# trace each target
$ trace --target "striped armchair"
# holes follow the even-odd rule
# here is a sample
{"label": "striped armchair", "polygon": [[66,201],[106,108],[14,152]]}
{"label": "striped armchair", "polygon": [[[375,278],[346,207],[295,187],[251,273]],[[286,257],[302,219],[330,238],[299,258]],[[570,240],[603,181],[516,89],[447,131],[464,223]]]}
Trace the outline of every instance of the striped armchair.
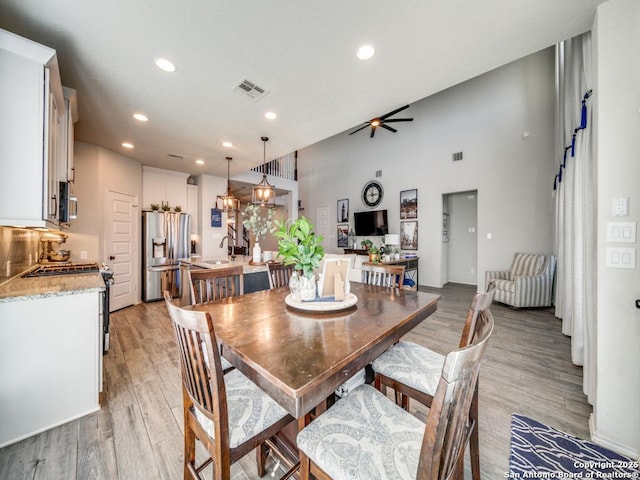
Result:
{"label": "striped armchair", "polygon": [[485,275],[486,281],[486,290],[495,289],[494,300],[517,308],[530,307],[543,307],[552,305],[553,297],[553,284],[556,261],[556,257],[552,255],[521,253],[516,253],[510,270],[504,271],[487,271]]}

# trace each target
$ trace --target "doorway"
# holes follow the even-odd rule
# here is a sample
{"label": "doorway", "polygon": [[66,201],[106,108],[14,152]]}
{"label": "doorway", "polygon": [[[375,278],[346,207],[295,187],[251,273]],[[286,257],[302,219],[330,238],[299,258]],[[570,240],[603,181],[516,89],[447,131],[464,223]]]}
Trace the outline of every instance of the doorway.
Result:
{"label": "doorway", "polygon": [[443,232],[442,236],[443,250],[443,284],[450,282],[471,285],[477,285],[477,252],[478,248],[477,229],[477,190],[460,192],[443,195]]}
{"label": "doorway", "polygon": [[138,196],[107,190],[105,206],[105,261],[114,273],[113,284],[110,289],[110,311],[114,311],[137,303],[138,289],[138,267],[140,263],[138,249]]}

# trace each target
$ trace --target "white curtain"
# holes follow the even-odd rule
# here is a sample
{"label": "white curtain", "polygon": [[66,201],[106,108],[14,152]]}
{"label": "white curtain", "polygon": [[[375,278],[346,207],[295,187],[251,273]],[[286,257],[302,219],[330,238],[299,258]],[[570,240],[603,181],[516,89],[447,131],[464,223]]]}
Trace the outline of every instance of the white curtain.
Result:
{"label": "white curtain", "polygon": [[[558,45],[556,58],[557,120],[558,175],[556,179],[556,250],[558,258],[556,286],[555,315],[562,319],[563,334],[571,336],[571,353],[573,363],[583,366],[583,390],[591,404],[595,402],[596,322],[596,233],[595,226],[596,204],[596,178],[595,155],[592,134],[592,116],[591,99],[585,97],[592,87],[591,33],[586,33]],[[580,128],[583,121],[583,101],[586,108],[586,128]]]}

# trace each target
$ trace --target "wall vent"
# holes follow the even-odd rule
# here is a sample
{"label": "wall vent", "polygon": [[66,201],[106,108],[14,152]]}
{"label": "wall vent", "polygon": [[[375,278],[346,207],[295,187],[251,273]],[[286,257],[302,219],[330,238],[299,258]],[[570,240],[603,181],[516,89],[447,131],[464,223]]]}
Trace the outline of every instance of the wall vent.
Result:
{"label": "wall vent", "polygon": [[185,158],[182,155],[170,153],[167,155],[171,158],[177,159],[181,160]]}
{"label": "wall vent", "polygon": [[378,178],[382,176],[382,170],[377,170],[375,175],[377,179]]}
{"label": "wall vent", "polygon": [[459,161],[463,159],[463,152],[456,152],[452,154],[452,157],[453,161]]}
{"label": "wall vent", "polygon": [[255,101],[259,101],[270,92],[259,86],[254,82],[245,77],[244,77],[235,85],[233,89],[242,93],[243,93],[251,98]]}

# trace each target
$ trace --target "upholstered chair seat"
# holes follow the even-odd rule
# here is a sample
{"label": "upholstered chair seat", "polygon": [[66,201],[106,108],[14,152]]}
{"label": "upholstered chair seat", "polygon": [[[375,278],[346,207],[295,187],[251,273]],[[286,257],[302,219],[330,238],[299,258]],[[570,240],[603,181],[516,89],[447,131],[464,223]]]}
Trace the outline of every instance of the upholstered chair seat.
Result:
{"label": "upholstered chair seat", "polygon": [[349,393],[323,414],[310,423],[297,437],[297,446],[334,480],[372,479],[387,480],[416,480],[418,462],[425,429],[425,424],[386,398],[381,392],[368,385],[361,385]]}

